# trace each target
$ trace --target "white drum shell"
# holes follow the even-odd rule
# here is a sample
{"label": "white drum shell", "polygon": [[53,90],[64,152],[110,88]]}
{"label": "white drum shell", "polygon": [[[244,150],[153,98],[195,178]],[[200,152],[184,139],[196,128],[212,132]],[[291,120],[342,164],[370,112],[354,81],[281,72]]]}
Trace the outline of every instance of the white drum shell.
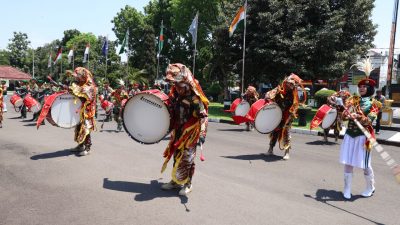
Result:
{"label": "white drum shell", "polygon": [[160,141],[168,134],[170,126],[170,114],[168,110],[167,106],[161,99],[156,96],[152,94],[146,93],[138,93],[130,98],[125,105],[123,112],[123,119],[124,127],[127,133],[135,140],[141,143],[146,144],[151,144],[156,143]]}
{"label": "white drum shell", "polygon": [[236,108],[234,113],[236,117],[237,116],[244,116],[242,117],[246,116],[246,115],[250,109],[250,104],[246,100],[242,100]]}
{"label": "white drum shell", "polygon": [[322,121],[321,125],[320,125],[322,129],[327,129],[331,127],[331,126],[335,121],[337,117],[337,112],[336,108],[331,108],[333,109],[329,110]]}
{"label": "white drum shell", "polygon": [[21,107],[23,104],[23,99],[20,99],[16,101],[14,106],[17,108]]}
{"label": "white drum shell", "polygon": [[64,94],[59,96],[54,100],[54,101],[51,107],[51,117],[54,123],[58,125],[59,127],[64,128],[72,128],[79,124],[80,122],[80,112],[82,104],[81,100],[73,95],[69,94]]}
{"label": "white drum shell", "polygon": [[282,119],[282,111],[279,106],[275,103],[269,103],[271,104],[267,104],[258,111],[255,117],[254,125],[256,130],[259,132],[264,134],[272,132],[280,123]]}

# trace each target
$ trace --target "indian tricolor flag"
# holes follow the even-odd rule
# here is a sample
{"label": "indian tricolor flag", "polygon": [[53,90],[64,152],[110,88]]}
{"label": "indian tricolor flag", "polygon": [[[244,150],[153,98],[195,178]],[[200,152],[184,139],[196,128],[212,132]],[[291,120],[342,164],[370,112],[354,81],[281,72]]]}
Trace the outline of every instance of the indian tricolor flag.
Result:
{"label": "indian tricolor flag", "polygon": [[244,6],[240,7],[240,8],[237,13],[231,24],[229,28],[229,37],[231,37],[237,26],[241,20],[245,19],[246,13],[246,3]]}

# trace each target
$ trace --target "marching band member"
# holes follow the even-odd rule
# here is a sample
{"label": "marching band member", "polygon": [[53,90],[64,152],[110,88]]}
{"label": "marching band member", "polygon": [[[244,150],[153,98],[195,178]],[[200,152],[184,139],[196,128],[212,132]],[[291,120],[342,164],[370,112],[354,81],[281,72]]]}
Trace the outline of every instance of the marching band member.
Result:
{"label": "marching band member", "polygon": [[129,92],[129,96],[133,96],[141,92],[139,88],[139,84],[138,83],[134,83],[132,86],[132,88]]}
{"label": "marching band member", "polygon": [[336,108],[337,112],[338,113],[335,121],[331,126],[330,128],[324,129],[324,141],[327,142],[328,138],[329,130],[332,129],[334,130],[335,141],[337,141],[339,137],[340,132],[342,128],[343,123],[342,118],[342,114],[344,110],[344,102],[346,102],[346,99],[351,96],[350,92],[343,90],[342,91],[336,92],[327,98],[327,103],[330,107],[335,108]]}
{"label": "marching band member", "polygon": [[4,91],[2,86],[0,86],[0,128],[2,128],[3,114],[3,93]]}
{"label": "marching band member", "polygon": [[[255,87],[249,85],[242,97],[242,98],[248,102],[250,106],[258,100],[259,96],[259,94],[257,92]],[[250,122],[246,122],[246,130],[249,131],[253,130],[254,129],[252,124]]]}
{"label": "marching band member", "polygon": [[[17,87],[15,90],[18,95],[23,99],[25,98],[25,97],[29,92],[29,90],[28,81],[24,80],[19,83],[20,87]],[[21,115],[20,118],[24,119],[26,118],[27,110],[25,104],[22,104],[22,106],[20,108]]]}
{"label": "marching band member", "polygon": [[199,141],[202,145],[205,140],[207,121],[207,113],[209,101],[205,96],[197,80],[195,80],[190,70],[182,64],[177,63],[168,65],[165,80],[173,84],[169,95],[172,105],[171,109],[173,117],[173,121],[170,141],[164,153],[165,160],[161,172],[165,170],[169,161],[173,156],[174,162],[172,172],[172,180],[168,183],[163,184],[161,188],[165,190],[180,188],[179,195],[186,195],[192,191],[192,180],[195,169],[195,165],[194,161],[196,154],[196,148]]}
{"label": "marching band member", "polygon": [[4,80],[1,81],[0,89],[4,90],[3,91],[3,112],[7,112],[7,103],[6,105],[7,97],[7,90],[6,81]]}
{"label": "marching band member", "polygon": [[122,109],[126,101],[129,97],[127,92],[125,90],[125,84],[123,80],[119,80],[119,85],[117,89],[115,90],[114,90],[110,88],[111,92],[111,96],[113,97],[114,101],[113,100],[114,107],[113,109],[114,119],[117,123],[117,130],[120,131],[122,130]]}
{"label": "marching band member", "polygon": [[345,120],[349,119],[348,127],[343,140],[340,151],[340,163],[344,164],[344,189],[343,194],[344,198],[349,199],[351,198],[351,186],[354,166],[355,167],[363,169],[366,182],[366,189],[361,195],[365,197],[371,197],[375,190],[374,182],[375,183],[373,170],[371,166],[371,144],[362,131],[356,124],[358,122],[375,138],[374,131],[372,125],[372,121],[376,118],[381,106],[380,102],[372,98],[374,91],[375,81],[368,78],[371,70],[372,70],[369,59],[366,59],[359,69],[365,72],[367,76],[367,78],[361,80],[358,84],[358,91],[361,96],[352,96],[348,98],[345,105],[346,109],[344,116]]}
{"label": "marching band member", "polygon": [[66,72],[74,77],[75,77],[75,81],[68,88],[71,93],[76,96],[80,98],[82,102],[82,107],[80,113],[80,122],[77,127],[76,125],[74,139],[79,145],[75,148],[71,151],[77,151],[79,156],[84,156],[89,154],[91,149],[92,142],[91,141],[91,132],[95,130],[95,121],[94,117],[96,108],[96,100],[97,88],[93,80],[93,76],[90,71],[85,68],[81,67],[77,67],[74,72],[70,71]]}
{"label": "marching band member", "polygon": [[[110,101],[111,101],[111,95],[114,90],[109,86],[109,81],[106,80],[103,85],[100,92],[101,96],[103,96],[103,100]],[[109,122],[112,118],[111,112],[106,112],[105,111],[106,115],[105,121]]]}
{"label": "marching band member", "polygon": [[278,104],[282,111],[282,118],[281,122],[278,126],[270,135],[270,142],[269,149],[266,155],[273,155],[273,149],[277,141],[279,142],[279,148],[285,151],[283,157],[284,161],[289,159],[289,150],[291,149],[290,136],[289,131],[290,133],[291,126],[293,119],[297,117],[297,112],[299,105],[299,98],[297,88],[297,86],[301,86],[303,89],[303,93],[306,97],[306,93],[301,83],[303,81],[297,75],[293,73],[283,81],[281,85],[272,90],[267,92],[265,96],[265,101],[272,101]]}

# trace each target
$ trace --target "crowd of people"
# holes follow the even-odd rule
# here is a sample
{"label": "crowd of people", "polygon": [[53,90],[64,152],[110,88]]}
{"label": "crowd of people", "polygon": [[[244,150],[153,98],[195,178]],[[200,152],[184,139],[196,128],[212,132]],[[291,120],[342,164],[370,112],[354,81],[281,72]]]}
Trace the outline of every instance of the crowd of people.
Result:
{"label": "crowd of people", "polygon": [[[162,172],[166,169],[168,162],[173,158],[173,167],[170,182],[164,184],[160,187],[165,190],[174,189],[180,189],[179,194],[186,195],[193,190],[192,181],[195,170],[195,157],[198,144],[204,144],[206,138],[208,109],[209,102],[199,83],[185,65],[177,63],[168,65],[165,79],[171,86],[168,97],[171,104],[169,108],[172,118],[169,144],[164,152],[164,163],[162,167]],[[124,106],[129,98],[140,93],[139,84],[134,83],[127,88],[124,81],[120,80],[114,90],[106,80],[99,89],[94,80],[93,74],[85,68],[79,67],[72,71],[67,71],[67,76],[72,78],[71,82],[56,83],[49,78],[51,82],[33,79],[29,81],[21,81],[15,86],[15,91],[22,99],[28,95],[34,97],[45,108],[51,107],[51,103],[46,102],[46,97],[61,91],[67,92],[80,99],[82,103],[79,122],[75,129],[74,140],[78,145],[70,150],[81,156],[90,155],[92,146],[91,133],[96,129],[96,121],[97,99],[100,95],[100,102],[109,101],[113,106],[106,114],[105,121],[112,121],[111,112],[117,125],[117,130],[121,131],[123,122],[121,116]],[[359,92],[360,96],[353,96],[345,91],[338,92],[328,98],[328,106],[338,109],[338,116],[332,127],[337,139],[344,120],[349,120],[347,130],[340,151],[340,163],[344,164],[344,187],[343,196],[347,199],[351,199],[351,183],[354,167],[363,169],[367,185],[366,190],[361,194],[366,197],[370,197],[375,190],[375,183],[373,170],[371,164],[371,150],[370,141],[361,130],[359,126],[365,127],[373,136],[372,121],[380,116],[381,103],[384,99],[379,91],[373,99],[375,82],[367,77],[358,83]],[[298,88],[302,88],[302,79],[297,75],[292,73],[288,76],[275,88],[267,92],[263,98],[267,103],[274,102],[282,111],[282,118],[278,125],[269,135],[270,139],[267,155],[273,155],[273,149],[278,141],[279,147],[284,153],[283,159],[288,161],[291,144],[290,130],[293,121],[297,116],[299,107],[302,103],[298,93]],[[249,103],[254,104],[260,97],[253,86],[249,86],[241,98]],[[3,81],[0,90],[0,129],[3,121],[2,114],[7,111],[5,103],[7,90]],[[31,121],[38,121],[38,126],[43,125],[42,121],[47,114],[43,112],[35,112]],[[21,118],[26,118],[28,108],[23,104],[15,109],[21,113]],[[248,131],[253,130],[254,123],[248,121],[245,126]],[[325,129],[325,141],[329,129]],[[377,130],[379,133],[379,124]]]}

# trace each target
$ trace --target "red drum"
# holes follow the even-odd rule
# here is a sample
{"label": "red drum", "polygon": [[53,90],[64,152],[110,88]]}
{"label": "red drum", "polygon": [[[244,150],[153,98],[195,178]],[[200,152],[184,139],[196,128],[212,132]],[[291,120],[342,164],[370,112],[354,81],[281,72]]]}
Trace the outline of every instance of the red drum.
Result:
{"label": "red drum", "polygon": [[250,109],[250,104],[246,100],[242,100],[238,105],[235,110],[234,112],[235,116],[246,116]]}
{"label": "red drum", "polygon": [[232,103],[229,110],[223,110],[226,112],[230,112],[234,113],[237,107],[240,103],[242,101],[241,98],[236,98]]}
{"label": "red drum", "polygon": [[105,110],[106,112],[110,112],[110,110],[114,107],[113,103],[106,100],[104,100],[104,96],[102,95],[99,96],[99,97],[101,104],[101,108]]}
{"label": "red drum", "polygon": [[47,114],[46,118],[52,125],[63,128],[72,128],[80,123],[80,112],[82,105],[81,100],[77,97],[68,93],[56,93],[49,96],[45,104],[51,106],[49,113]]}
{"label": "red drum", "polygon": [[263,99],[261,99],[252,104],[250,110],[246,116],[246,118],[250,120],[250,121],[254,121],[254,126],[257,131],[261,133],[266,134],[272,132],[280,123],[282,119],[282,111],[280,107],[276,103],[272,102],[268,102]]}
{"label": "red drum", "polygon": [[171,118],[169,110],[170,101],[168,96],[157,89],[153,90],[144,91],[133,96],[127,100],[123,109],[122,114],[124,128],[130,137],[136,141],[143,144],[152,144],[160,141],[170,132]]}
{"label": "red drum", "polygon": [[325,104],[321,106],[316,113],[310,124],[310,130],[319,126],[323,129],[327,129],[331,127],[334,122],[336,121],[338,113],[336,109],[337,108],[333,108],[326,104]]}
{"label": "red drum", "polygon": [[19,95],[15,94],[10,98],[10,100],[11,104],[15,107],[17,108],[22,106],[23,104],[23,100]]}
{"label": "red drum", "polygon": [[41,104],[29,94],[25,96],[23,100],[24,105],[28,108],[28,111],[35,113],[40,111],[41,109]]}

